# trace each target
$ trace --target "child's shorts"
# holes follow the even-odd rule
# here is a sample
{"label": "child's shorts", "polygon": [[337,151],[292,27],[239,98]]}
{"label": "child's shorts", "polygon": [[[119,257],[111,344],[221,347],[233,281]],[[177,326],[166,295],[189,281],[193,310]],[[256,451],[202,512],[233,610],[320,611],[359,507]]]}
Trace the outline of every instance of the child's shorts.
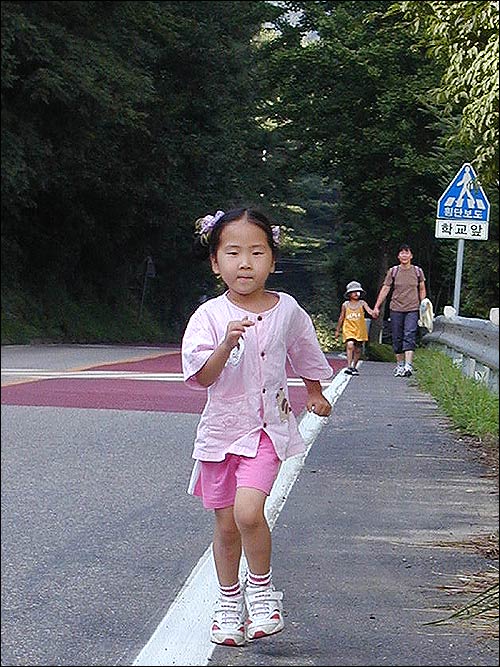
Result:
{"label": "child's shorts", "polygon": [[347,338],[345,341],[345,343],[349,342],[353,342],[356,347],[362,347],[364,341],[360,341],[351,337],[352,338]]}
{"label": "child's shorts", "polygon": [[266,433],[262,431],[256,456],[252,458],[233,454],[227,454],[224,461],[216,462],[201,461],[199,476],[193,491],[193,495],[200,496],[206,509],[220,509],[233,506],[237,488],[242,487],[253,488],[261,491],[268,495],[278,474],[281,462],[275,451],[272,441]]}

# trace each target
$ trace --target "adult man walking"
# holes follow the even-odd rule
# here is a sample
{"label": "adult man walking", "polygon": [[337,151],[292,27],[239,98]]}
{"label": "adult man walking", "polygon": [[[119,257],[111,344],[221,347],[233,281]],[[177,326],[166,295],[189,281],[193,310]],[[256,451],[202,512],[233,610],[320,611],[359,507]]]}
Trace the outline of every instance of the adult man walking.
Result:
{"label": "adult man walking", "polygon": [[425,275],[421,268],[412,264],[413,255],[409,244],[402,244],[399,249],[398,254],[399,265],[392,267],[388,270],[373,309],[375,317],[379,316],[381,306],[392,288],[392,295],[389,303],[393,350],[396,356],[397,365],[393,374],[397,377],[408,377],[412,375],[413,369],[413,358],[417,337],[420,302],[426,297]]}

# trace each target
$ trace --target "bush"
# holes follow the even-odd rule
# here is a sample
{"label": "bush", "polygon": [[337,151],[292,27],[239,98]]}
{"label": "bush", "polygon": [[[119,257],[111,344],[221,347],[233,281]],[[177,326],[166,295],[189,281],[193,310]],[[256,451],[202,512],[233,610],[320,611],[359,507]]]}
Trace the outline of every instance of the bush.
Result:
{"label": "bush", "polygon": [[320,313],[321,314],[312,315],[312,319],[315,327],[317,336],[322,350],[327,353],[330,352],[336,352],[343,351],[345,347],[340,338],[336,339],[334,335],[336,324],[327,315]]}
{"label": "bush", "polygon": [[366,358],[371,361],[388,362],[394,362],[395,356],[391,346],[386,344],[371,342],[367,344],[365,351]]}
{"label": "bush", "polygon": [[41,292],[37,297],[11,290],[3,290],[2,295],[2,344],[59,343],[152,343],[164,342],[165,337],[158,324],[146,309],[139,323],[139,306],[131,299],[125,299],[112,305],[87,301],[77,302],[61,289]]}

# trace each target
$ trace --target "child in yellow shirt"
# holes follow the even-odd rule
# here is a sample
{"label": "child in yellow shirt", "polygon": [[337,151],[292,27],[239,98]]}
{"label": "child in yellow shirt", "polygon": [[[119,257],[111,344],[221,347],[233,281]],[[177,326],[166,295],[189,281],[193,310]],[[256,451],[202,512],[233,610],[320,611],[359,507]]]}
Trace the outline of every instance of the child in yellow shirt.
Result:
{"label": "child in yellow shirt", "polygon": [[344,296],[347,300],[343,302],[335,333],[338,338],[341,327],[343,341],[346,345],[346,351],[348,367],[345,372],[350,375],[360,375],[356,365],[360,359],[363,343],[368,340],[368,335],[365,314],[365,310],[370,316],[374,317],[374,312],[361,297],[364,291],[360,283],[356,281],[352,281],[347,284],[345,295]]}

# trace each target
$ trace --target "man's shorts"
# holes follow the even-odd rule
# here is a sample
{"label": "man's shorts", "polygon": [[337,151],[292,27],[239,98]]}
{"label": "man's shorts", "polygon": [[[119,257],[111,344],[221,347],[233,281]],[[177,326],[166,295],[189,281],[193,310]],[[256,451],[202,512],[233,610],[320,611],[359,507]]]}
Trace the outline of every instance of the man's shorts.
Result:
{"label": "man's shorts", "polygon": [[418,328],[418,323],[419,311],[413,311],[403,312],[390,310],[392,338],[393,351],[397,354],[401,354],[406,351],[413,351],[416,347],[416,340]]}
{"label": "man's shorts", "polygon": [[262,430],[256,456],[252,458],[233,454],[227,454],[224,461],[216,462],[201,461],[199,476],[192,494],[202,498],[203,506],[207,509],[219,509],[230,507],[234,505],[237,488],[244,487],[257,489],[268,495],[278,474],[281,462],[268,435]]}

